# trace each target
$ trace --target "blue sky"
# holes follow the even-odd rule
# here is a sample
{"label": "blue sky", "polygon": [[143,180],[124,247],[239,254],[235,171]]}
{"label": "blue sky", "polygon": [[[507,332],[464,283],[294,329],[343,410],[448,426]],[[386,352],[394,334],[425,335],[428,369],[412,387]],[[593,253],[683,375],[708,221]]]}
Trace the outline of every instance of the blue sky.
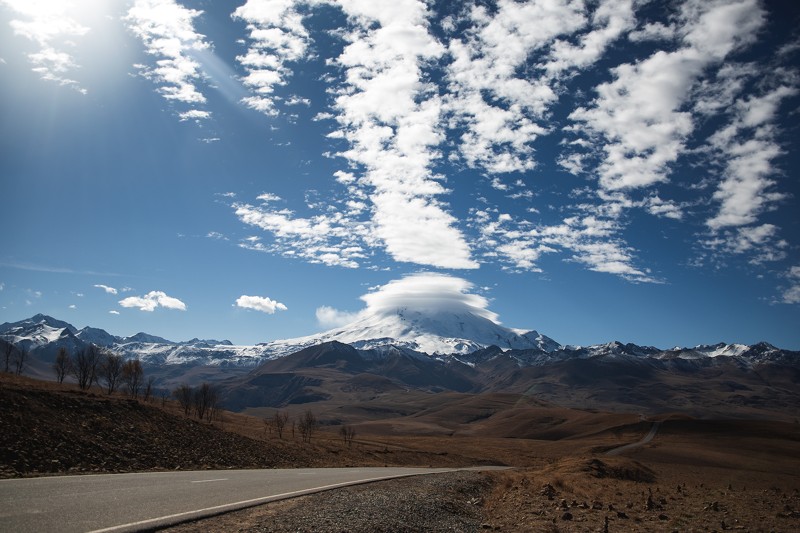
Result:
{"label": "blue sky", "polygon": [[376,1],[0,0],[0,224],[0,321],[16,321],[40,312],[123,335],[144,331],[171,339],[224,338],[243,344],[310,334],[344,322],[389,283],[423,271],[453,276],[467,301],[482,301],[507,326],[540,331],[562,343],[587,344],[618,340],[662,347],[761,340],[800,350],[800,232],[797,140],[800,96],[800,9],[792,3],[749,0],[460,2]]}

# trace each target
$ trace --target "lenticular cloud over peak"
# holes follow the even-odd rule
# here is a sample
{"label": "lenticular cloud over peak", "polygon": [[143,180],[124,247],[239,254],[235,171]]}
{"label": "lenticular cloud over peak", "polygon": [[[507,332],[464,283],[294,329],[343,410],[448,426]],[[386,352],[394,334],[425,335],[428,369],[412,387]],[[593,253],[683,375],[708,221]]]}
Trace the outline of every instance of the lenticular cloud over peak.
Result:
{"label": "lenticular cloud over peak", "polygon": [[461,278],[435,273],[418,273],[394,280],[361,297],[368,307],[362,312],[363,316],[392,314],[403,308],[429,313],[448,312],[458,314],[469,313],[499,323],[498,315],[488,309],[489,302],[485,297],[469,292],[474,288],[473,284]]}

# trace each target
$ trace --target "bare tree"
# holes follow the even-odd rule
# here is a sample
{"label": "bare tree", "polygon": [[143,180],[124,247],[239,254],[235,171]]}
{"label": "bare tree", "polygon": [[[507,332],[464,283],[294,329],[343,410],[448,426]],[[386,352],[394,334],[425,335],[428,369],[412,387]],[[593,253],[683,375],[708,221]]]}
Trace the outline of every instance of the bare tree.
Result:
{"label": "bare tree", "polygon": [[66,376],[72,372],[72,360],[66,348],[62,346],[59,348],[53,367],[59,384],[62,384]]}
{"label": "bare tree", "polygon": [[153,394],[153,385],[155,380],[155,376],[149,376],[145,384],[144,395],[144,402],[150,402],[151,398]]}
{"label": "bare tree", "polygon": [[100,349],[95,344],[90,344],[87,348],[78,352],[75,358],[73,368],[73,372],[77,380],[80,389],[85,390],[91,387],[97,380],[101,355]]}
{"label": "bare tree", "polygon": [[16,357],[14,361],[15,365],[15,371],[17,375],[20,375],[24,367],[25,361],[27,359],[28,351],[24,346],[20,346],[16,353]]}
{"label": "bare tree", "polygon": [[5,364],[4,367],[4,371],[8,373],[10,370],[11,357],[15,349],[14,344],[6,340],[4,348],[4,360]]}
{"label": "bare tree", "polygon": [[166,407],[166,402],[170,395],[170,393],[168,389],[163,389],[161,392],[161,406],[162,408]]}
{"label": "bare tree", "polygon": [[186,416],[190,415],[193,404],[193,392],[191,387],[186,384],[182,384],[174,390],[173,394],[183,409]]}
{"label": "bare tree", "polygon": [[110,395],[115,391],[121,379],[123,366],[123,358],[120,356],[110,351],[106,351],[101,361],[100,368],[100,374],[106,384],[106,392]]}
{"label": "bare tree", "polygon": [[301,434],[303,442],[310,443],[314,432],[317,428],[318,424],[317,420],[313,413],[308,409],[298,422],[297,427]]}
{"label": "bare tree", "polygon": [[342,426],[340,429],[340,434],[348,447],[351,447],[354,438],[356,433],[355,429],[351,426]]}
{"label": "bare tree", "polygon": [[142,382],[144,372],[140,360],[138,359],[131,359],[125,362],[122,367],[122,381],[131,397],[135,399],[138,397]]}
{"label": "bare tree", "polygon": [[211,384],[204,382],[198,388],[194,390],[193,397],[196,417],[201,420],[205,418],[209,421],[212,419],[217,401],[217,393],[215,389]]}
{"label": "bare tree", "polygon": [[[217,417],[219,409],[218,408],[219,397],[217,389],[212,386],[210,390],[210,395],[208,399],[206,418],[208,422],[210,422]],[[221,421],[221,416],[219,418]]]}
{"label": "bare tree", "polygon": [[274,427],[279,438],[283,439],[283,432],[288,422],[289,418],[289,413],[285,412],[276,411],[272,418],[272,424]]}

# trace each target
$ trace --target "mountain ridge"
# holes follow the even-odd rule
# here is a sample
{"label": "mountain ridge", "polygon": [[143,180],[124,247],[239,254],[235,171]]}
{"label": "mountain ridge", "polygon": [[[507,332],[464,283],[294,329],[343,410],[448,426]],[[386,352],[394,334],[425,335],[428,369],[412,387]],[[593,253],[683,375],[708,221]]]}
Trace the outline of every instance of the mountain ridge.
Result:
{"label": "mountain ridge", "polygon": [[372,352],[374,356],[396,349],[439,360],[453,359],[468,364],[474,364],[487,356],[492,346],[515,360],[519,366],[532,366],[575,358],[642,358],[696,360],[720,357],[736,358],[751,363],[762,360],[794,361],[800,352],[780,349],[765,341],[751,345],[722,343],[663,349],[616,341],[588,346],[563,345],[535,330],[524,332],[504,327],[486,318],[468,313],[430,312],[400,308],[394,312],[362,317],[346,326],[299,338],[270,341],[253,345],[235,345],[228,340],[198,339],[177,342],[142,332],[126,337],[116,336],[102,329],[87,326],[79,330],[67,322],[42,314],[15,322],[0,324],[0,338],[34,352],[44,352],[53,356],[61,345],[74,350],[91,343],[117,351],[126,357],[139,357],[143,362],[158,365],[184,365],[189,364],[254,367],[266,361],[286,356],[316,345],[332,342],[347,344],[360,351]]}
{"label": "mountain ridge", "polygon": [[[139,358],[159,389],[168,392],[183,384],[216,383],[228,408],[241,409],[313,405],[335,411],[342,405],[356,412],[381,411],[406,412],[418,394],[444,393],[461,394],[514,393],[573,408],[602,408],[630,412],[684,412],[694,415],[776,417],[783,419],[800,416],[800,404],[797,393],[800,382],[800,352],[779,349],[765,341],[750,346],[723,343],[665,350],[616,341],[590,346],[567,346],[539,342],[546,337],[539,335],[527,339],[510,329],[497,330],[479,319],[474,325],[489,327],[489,334],[512,332],[510,339],[520,341],[515,349],[469,341],[477,350],[432,355],[417,350],[427,339],[421,337],[420,321],[405,312],[403,320],[392,318],[395,327],[405,328],[405,340],[388,337],[374,338],[381,330],[356,329],[352,344],[342,342],[346,328],[308,337],[250,346],[239,346],[195,339],[178,343],[120,342],[133,337],[152,341],[154,336],[115,337],[96,329],[77,330],[66,323],[40,316],[0,326],[0,345],[8,341],[29,350],[26,374],[53,379],[52,362],[61,346],[73,354],[88,345],[79,337],[117,339],[110,349],[126,358]],[[469,331],[468,323],[451,322],[450,326]],[[444,344],[457,341],[452,337],[436,337]]]}

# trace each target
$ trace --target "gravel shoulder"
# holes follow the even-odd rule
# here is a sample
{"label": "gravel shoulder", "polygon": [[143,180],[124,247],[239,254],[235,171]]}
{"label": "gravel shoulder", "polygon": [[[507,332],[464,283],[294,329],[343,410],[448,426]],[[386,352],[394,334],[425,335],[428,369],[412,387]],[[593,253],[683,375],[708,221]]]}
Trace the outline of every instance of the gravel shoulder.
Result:
{"label": "gravel shoulder", "polygon": [[478,472],[462,471],[420,476],[377,482],[334,490],[308,496],[261,506],[170,528],[165,530],[174,533],[202,531],[219,533],[233,531],[273,533],[335,531],[346,531],[351,533],[404,532],[465,532],[480,531],[483,523],[482,502],[493,486],[487,476]]}

